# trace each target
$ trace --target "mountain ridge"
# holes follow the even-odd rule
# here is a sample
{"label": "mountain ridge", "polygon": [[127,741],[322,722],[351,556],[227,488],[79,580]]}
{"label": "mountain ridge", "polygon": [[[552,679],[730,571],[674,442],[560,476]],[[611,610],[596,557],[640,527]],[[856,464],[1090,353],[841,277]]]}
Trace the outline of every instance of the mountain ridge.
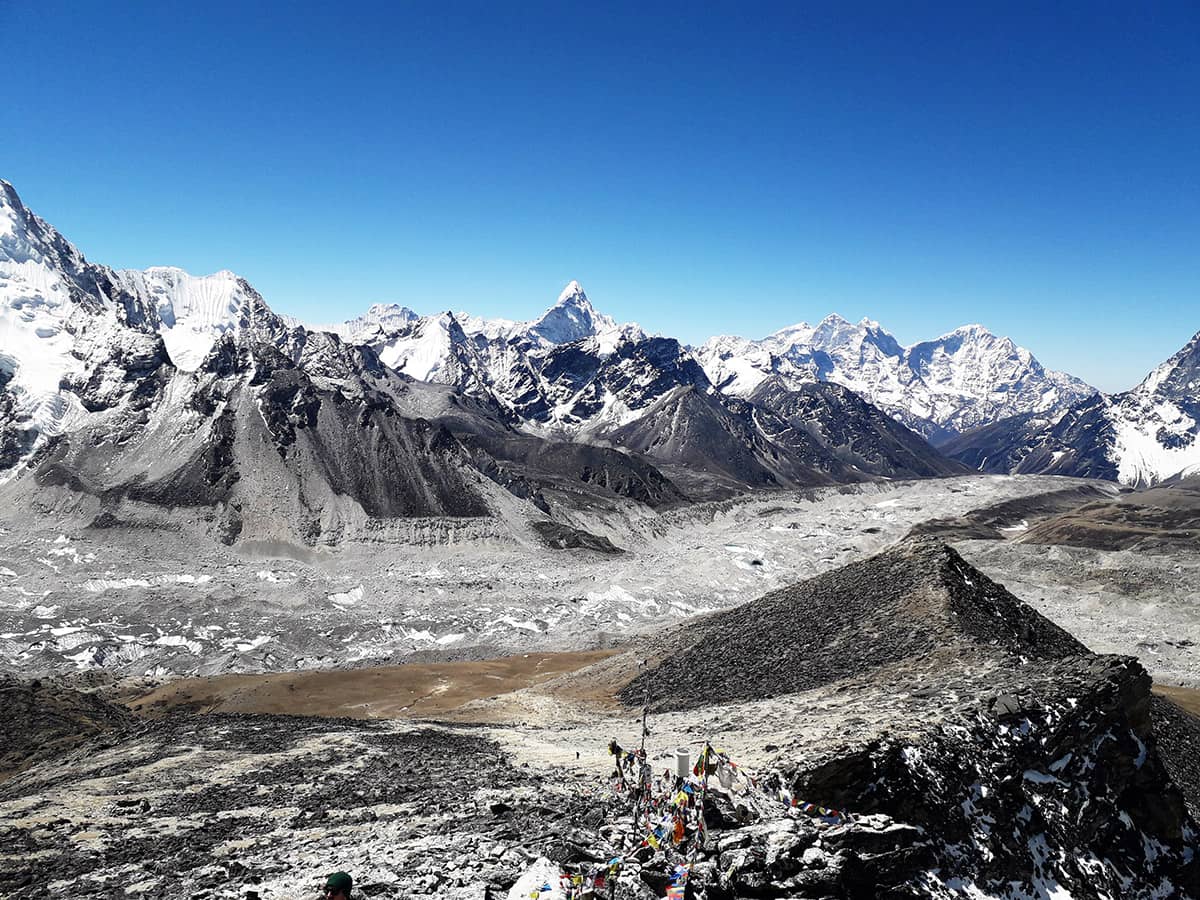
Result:
{"label": "mountain ridge", "polygon": [[1148,374],[1135,388],[1112,395],[1097,393],[1053,414],[1028,414],[1005,419],[963,434],[942,446],[946,453],[978,470],[1001,473],[1078,475],[1108,479],[1135,487],[1146,487],[1174,478],[1184,478],[1200,472],[1200,332],[1196,333],[1182,348]]}

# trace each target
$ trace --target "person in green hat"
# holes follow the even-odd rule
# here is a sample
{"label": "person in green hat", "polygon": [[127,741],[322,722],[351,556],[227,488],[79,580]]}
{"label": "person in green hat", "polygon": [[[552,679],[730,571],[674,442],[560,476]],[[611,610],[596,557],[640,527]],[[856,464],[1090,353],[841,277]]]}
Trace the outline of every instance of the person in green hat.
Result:
{"label": "person in green hat", "polygon": [[344,872],[337,872],[330,875],[326,880],[324,897],[330,900],[350,900],[353,883],[351,876]]}

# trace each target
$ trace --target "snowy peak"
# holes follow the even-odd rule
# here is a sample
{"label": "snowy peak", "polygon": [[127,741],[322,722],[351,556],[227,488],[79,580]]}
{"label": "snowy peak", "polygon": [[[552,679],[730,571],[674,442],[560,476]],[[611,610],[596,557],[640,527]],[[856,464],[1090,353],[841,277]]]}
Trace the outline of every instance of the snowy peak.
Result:
{"label": "snowy peak", "polygon": [[454,314],[464,331],[469,335],[481,335],[489,341],[506,340],[518,332],[523,324],[510,319],[500,318],[487,318],[473,315],[468,312],[459,310]]}
{"label": "snowy peak", "polygon": [[697,354],[715,385],[736,396],[746,397],[768,377],[777,377],[794,389],[804,382],[827,381],[847,386],[927,438],[940,439],[1008,416],[1064,407],[1095,392],[1090,386],[1066,374],[1045,370],[1029,351],[979,325],[966,325],[932,340],[904,347],[878,322],[865,318],[855,324],[834,313],[813,327],[803,322],[780,330],[758,342],[726,336],[706,343]]}
{"label": "snowy peak", "polygon": [[[0,302],[28,301],[55,305],[68,299],[88,303],[94,299],[86,289],[94,285],[94,276],[83,254],[50,225],[25,207],[11,183],[0,180],[0,262],[4,267],[0,284]],[[77,284],[84,280],[84,288]]]}
{"label": "snowy peak", "polygon": [[[805,322],[800,322],[774,332],[760,341],[749,341],[749,343],[760,344],[776,348],[782,348],[797,345],[809,345],[816,328]],[[733,340],[734,336],[722,336],[721,340]],[[735,338],[739,340],[748,340],[743,338]]]}
{"label": "snowy peak", "polygon": [[26,208],[9,183],[0,181],[0,469],[7,469],[34,450],[46,437],[59,434],[89,412],[112,405],[133,390],[139,377],[156,370],[161,360],[161,346],[136,298],[124,291],[107,268],[88,263],[79,250],[53,228]]}
{"label": "snowy peak", "polygon": [[596,311],[578,281],[571,281],[561,293],[556,303],[539,318],[528,327],[527,332],[530,336],[544,343],[554,345],[569,343],[587,338],[602,332],[616,330],[617,324],[613,319]]}
{"label": "snowy peak", "polygon": [[1200,397],[1200,332],[1196,333],[1188,343],[1175,354],[1149,374],[1131,393],[1157,396],[1165,399],[1196,402]]}
{"label": "snowy peak", "polygon": [[808,352],[818,350],[826,352],[844,350],[858,351],[864,343],[872,344],[887,356],[901,356],[903,349],[894,337],[877,322],[865,317],[857,323],[853,323],[838,314],[834,313],[825,317],[815,327],[803,322],[780,329],[757,343],[767,347],[776,353],[786,354],[791,351]]}
{"label": "snowy peak", "polygon": [[[948,444],[948,452],[960,460],[986,471],[1025,474],[1050,474],[1109,479],[1142,488],[1175,477],[1200,471],[1200,332],[1131,391],[1109,396],[1096,393],[1077,401],[1062,411],[1020,417],[975,430]],[[1047,376],[1062,378],[1057,372]]]}
{"label": "snowy peak", "polygon": [[453,313],[447,311],[411,320],[408,325],[375,347],[382,362],[396,370],[417,380],[447,383],[462,387],[462,368],[471,362],[463,357],[469,353],[469,340]]}
{"label": "snowy peak", "polygon": [[333,333],[352,343],[366,344],[379,337],[399,333],[421,317],[412,310],[395,303],[381,304],[377,303],[370,306],[364,315],[337,324],[314,326],[315,330]]}
{"label": "snowy peak", "polygon": [[1200,466],[1200,333],[1196,333],[1187,344],[1154,371],[1140,384],[1129,392],[1115,396],[1106,411],[1116,437],[1107,451],[1109,458],[1116,464],[1118,481],[1139,486],[1156,483],[1176,475],[1194,473]]}
{"label": "snowy peak", "polygon": [[555,305],[558,306],[569,304],[582,304],[591,306],[581,285],[578,281],[573,279],[564,287],[557,300]]}
{"label": "snowy peak", "polygon": [[139,299],[162,337],[172,364],[185,371],[196,371],[222,334],[248,331],[271,332],[282,326],[281,320],[271,311],[259,293],[245,279],[226,269],[206,276],[194,276],[177,267],[153,267],[143,271],[123,270],[114,274],[121,287]]}

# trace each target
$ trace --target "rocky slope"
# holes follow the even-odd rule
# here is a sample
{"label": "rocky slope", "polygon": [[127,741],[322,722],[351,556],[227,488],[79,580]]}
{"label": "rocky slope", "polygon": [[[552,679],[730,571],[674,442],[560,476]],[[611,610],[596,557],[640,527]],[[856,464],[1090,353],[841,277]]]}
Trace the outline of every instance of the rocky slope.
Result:
{"label": "rocky slope", "polygon": [[[156,523],[161,509],[176,510],[228,544],[246,535],[311,543],[333,540],[376,519],[428,516],[481,516],[490,513],[488,496],[495,486],[476,470],[469,454],[444,428],[400,415],[387,389],[391,374],[376,366],[375,376],[333,385],[317,379],[269,344],[238,345],[226,337],[193,374],[164,368],[154,391],[132,417],[129,405],[96,412],[70,431],[47,442],[31,460],[25,475],[5,487],[9,501],[100,527]],[[355,361],[355,371],[371,368],[370,359]]]}
{"label": "rocky slope", "polygon": [[[807,892],[813,876],[802,862],[806,847],[822,844],[797,832],[771,836],[765,858],[769,874],[721,879],[722,896],[995,896],[1194,896],[1200,888],[1196,827],[1173,775],[1192,751],[1181,752],[1178,724],[1166,746],[1170,765],[1159,755],[1147,675],[1132,658],[1092,656],[1082,645],[937,542],[920,538],[739,608],[707,618],[646,643],[647,664],[620,692],[625,702],[663,712],[836,690],[832,696],[864,695],[886,706],[895,695],[928,699],[921,724],[906,719],[895,734],[876,725],[803,762],[780,763],[791,792],[832,808],[884,816],[893,823],[884,836],[863,837],[858,858],[815,895]],[[719,855],[714,873],[743,858],[732,852]]]}
{"label": "rocky slope", "polygon": [[1129,550],[1153,552],[1176,547],[1185,551],[1200,550],[1200,478],[1194,477],[1171,482],[1116,498],[1088,503],[1052,516],[1030,528],[1018,537],[1021,542],[1086,547],[1104,550]]}
{"label": "rocky slope", "polygon": [[964,470],[954,461],[937,454],[930,454],[927,442],[849,389],[833,383],[815,382],[789,389],[781,379],[773,376],[760,383],[748,397],[751,402],[774,413],[792,429],[805,432],[814,440],[849,466],[860,471],[892,477],[934,477],[960,473]]}
{"label": "rocky slope", "polygon": [[134,718],[126,708],[107,702],[97,695],[74,690],[61,681],[53,679],[28,681],[0,673],[0,726],[5,736],[0,746],[0,781],[42,759],[59,755],[97,734],[128,727]]}
{"label": "rocky slope", "polygon": [[[619,696],[630,705],[647,703],[655,710],[687,708],[705,703],[758,699],[799,692],[933,653],[1054,659],[1088,653],[1080,643],[965,562],[954,550],[936,540],[914,539],[885,552],[769,594],[748,605],[717,614],[681,629],[652,651],[659,660],[626,687]],[[764,648],[763,635],[772,636]]]}

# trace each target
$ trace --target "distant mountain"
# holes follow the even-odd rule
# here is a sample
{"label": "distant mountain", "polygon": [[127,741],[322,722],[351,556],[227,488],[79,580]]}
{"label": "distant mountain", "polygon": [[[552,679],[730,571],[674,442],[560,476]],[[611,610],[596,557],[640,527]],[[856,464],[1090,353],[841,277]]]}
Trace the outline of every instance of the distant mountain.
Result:
{"label": "distant mountain", "polygon": [[1141,488],[1171,478],[1200,473],[1200,333],[1196,334],[1184,347],[1156,369],[1132,390],[1114,395],[1094,394],[1063,410],[1012,417],[963,434],[943,446],[944,452],[974,468],[989,472],[1040,473],[1105,478]]}
{"label": "distant mountain", "polygon": [[[375,305],[355,319],[318,330],[276,313],[247,281],[228,271],[198,277],[173,267],[118,271],[90,262],[56,230],[25,208],[10,184],[0,182],[0,482],[21,475],[8,497],[36,504],[34,493],[53,495],[56,508],[108,522],[149,515],[148,506],[180,511],[225,539],[238,540],[250,522],[256,535],[333,541],[375,519],[411,516],[486,516],[525,500],[543,514],[577,494],[661,505],[755,488],[947,474],[961,469],[865,401],[842,389],[786,382],[752,396],[733,396],[718,390],[693,352],[670,337],[652,336],[597,311],[578,282],[570,282],[547,312],[526,323],[444,312],[424,317],[398,305]],[[831,333],[821,346],[844,345]]]}
{"label": "distant mountain", "polygon": [[871,429],[885,421],[894,427],[872,432],[878,446],[899,442],[884,452],[863,455],[816,434],[820,432],[863,445],[853,428],[835,420],[845,411],[840,404],[809,406],[813,419],[797,429],[759,404],[718,392],[693,354],[673,338],[648,336],[636,325],[622,325],[595,311],[582,288],[573,281],[552,308],[532,323],[516,323],[500,328],[485,322],[473,335],[462,328],[456,314],[444,313],[411,321],[387,334],[376,334],[371,343],[384,362],[413,377],[446,383],[468,394],[493,399],[523,431],[549,438],[607,445],[646,456],[677,480],[690,481],[689,473],[700,473],[730,489],[947,474],[963,470],[933,451],[925,442],[875,409]]}
{"label": "distant mountain", "polygon": [[968,325],[933,340],[903,347],[879,323],[865,319],[855,325],[833,314],[814,326],[802,323],[781,330],[759,341],[729,336],[714,337],[695,351],[713,383],[726,394],[748,397],[760,383],[773,376],[791,387],[822,380],[846,386],[936,444],[961,432],[1017,414],[1041,412],[1063,408],[1095,391],[1073,376],[1045,369],[1028,351],[978,325]]}
{"label": "distant mountain", "polygon": [[[227,542],[247,538],[331,542],[370,528],[371,521],[419,517],[492,517],[520,511],[523,499],[542,517],[550,506],[542,491],[565,484],[594,497],[632,497],[652,505],[683,500],[679,491],[653,467],[608,448],[565,454],[547,453],[541,439],[516,433],[496,402],[415,380],[387,364],[367,345],[348,344],[335,334],[306,330],[273,313],[250,284],[228,272],[198,278],[168,267],[123,273],[89,262],[73,245],[24,206],[10,185],[0,182],[0,476],[6,505],[54,511],[99,526],[146,523],[200,528]],[[418,317],[379,307],[369,316],[379,331]],[[537,460],[535,475],[525,461]]]}

